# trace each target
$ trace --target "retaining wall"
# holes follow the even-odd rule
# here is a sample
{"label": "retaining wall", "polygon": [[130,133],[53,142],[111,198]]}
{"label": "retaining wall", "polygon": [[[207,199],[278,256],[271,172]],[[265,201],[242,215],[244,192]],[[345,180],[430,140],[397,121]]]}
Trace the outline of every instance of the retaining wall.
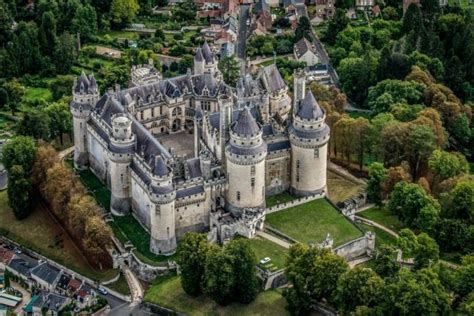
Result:
{"label": "retaining wall", "polygon": [[270,214],[276,212],[295,206],[299,205],[318,199],[323,198],[327,195],[323,192],[321,193],[299,198],[289,202],[279,204],[269,208],[265,208],[266,214]]}

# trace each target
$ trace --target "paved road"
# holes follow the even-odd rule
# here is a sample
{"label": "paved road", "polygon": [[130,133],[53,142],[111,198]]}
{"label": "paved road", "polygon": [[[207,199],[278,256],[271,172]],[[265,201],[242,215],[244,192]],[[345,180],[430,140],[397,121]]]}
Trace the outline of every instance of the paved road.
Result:
{"label": "paved road", "polygon": [[244,4],[240,6],[239,23],[238,37],[237,40],[236,53],[237,57],[245,61],[246,57],[246,43],[248,32],[248,28],[250,27],[246,25],[247,18],[248,20],[250,16],[249,13],[250,7],[248,4]]}

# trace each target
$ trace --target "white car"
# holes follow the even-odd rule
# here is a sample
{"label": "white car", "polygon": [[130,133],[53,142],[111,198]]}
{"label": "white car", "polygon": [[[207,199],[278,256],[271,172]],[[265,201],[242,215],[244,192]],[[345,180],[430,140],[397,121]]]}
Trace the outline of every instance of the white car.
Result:
{"label": "white car", "polygon": [[99,293],[103,295],[107,295],[108,293],[108,292],[105,288],[101,287],[99,287],[98,290]]}
{"label": "white car", "polygon": [[266,257],[260,260],[260,264],[265,264],[271,261],[271,258],[270,257]]}

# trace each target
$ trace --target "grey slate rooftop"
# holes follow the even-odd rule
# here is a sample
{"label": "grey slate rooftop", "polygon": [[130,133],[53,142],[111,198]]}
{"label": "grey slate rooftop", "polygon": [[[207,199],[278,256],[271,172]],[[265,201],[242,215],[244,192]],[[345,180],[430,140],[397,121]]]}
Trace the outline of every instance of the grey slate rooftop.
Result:
{"label": "grey slate rooftop", "polygon": [[176,193],[176,197],[179,198],[180,198],[193,195],[198,194],[204,193],[204,189],[203,186],[196,186],[194,187],[187,188],[185,189],[177,190]]}
{"label": "grey slate rooftop", "polygon": [[275,92],[279,90],[284,89],[287,87],[282,77],[275,64],[272,64],[265,67],[264,68],[264,74],[266,78],[267,83],[269,86],[271,92]]}
{"label": "grey slate rooftop", "polygon": [[314,97],[313,93],[309,90],[306,93],[306,94],[304,99],[300,101],[300,103],[297,114],[296,115],[302,119],[313,120],[322,118],[324,115],[324,113]]}
{"label": "grey slate rooftop", "polygon": [[25,255],[21,254],[19,255],[15,255],[8,265],[9,267],[17,272],[22,275],[27,276],[29,275],[30,270],[38,265],[38,262],[34,259]]}
{"label": "grey slate rooftop", "polygon": [[61,272],[60,270],[52,266],[47,263],[44,263],[39,265],[31,270],[31,275],[33,275],[39,278],[49,284],[53,284],[58,277]]}
{"label": "grey slate rooftop", "polygon": [[240,136],[251,136],[256,135],[260,132],[260,128],[257,123],[255,119],[248,108],[244,108],[244,109],[240,111],[237,121],[233,124],[232,128],[233,132]]}
{"label": "grey slate rooftop", "polygon": [[315,54],[317,54],[317,52],[315,46],[304,37],[301,39],[295,44],[294,49],[295,52],[298,58],[299,58],[305,54],[306,52],[310,51]]}
{"label": "grey slate rooftop", "polygon": [[45,308],[49,310],[51,310],[55,312],[59,312],[67,301],[69,299],[65,297],[54,293],[52,293],[42,292],[33,304],[34,307],[37,307],[42,309]]}

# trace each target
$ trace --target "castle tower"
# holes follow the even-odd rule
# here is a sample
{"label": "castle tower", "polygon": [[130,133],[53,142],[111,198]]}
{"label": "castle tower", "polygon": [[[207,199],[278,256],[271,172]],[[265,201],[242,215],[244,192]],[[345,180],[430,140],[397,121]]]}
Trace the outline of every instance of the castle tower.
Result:
{"label": "castle tower", "polygon": [[151,235],[150,240],[150,251],[156,254],[169,255],[175,253],[176,249],[175,220],[175,203],[176,193],[173,187],[172,180],[172,173],[163,160],[161,156],[156,156],[154,165],[153,176],[151,182],[150,199],[152,203],[150,207],[150,231]]}
{"label": "castle tower", "polygon": [[230,131],[230,140],[225,150],[227,171],[227,178],[228,184],[226,200],[226,208],[236,216],[240,216],[244,208],[261,207],[265,207],[265,160],[267,153],[267,146],[262,137],[262,129],[250,112],[248,108],[244,108],[239,114],[237,121],[232,124]]}
{"label": "castle tower", "polygon": [[201,150],[199,157],[200,159],[200,167],[202,175],[205,181],[211,178],[211,173],[212,155],[210,151],[206,149]]}
{"label": "castle tower", "polygon": [[219,95],[218,100],[220,115],[219,120],[220,118],[219,125],[219,137],[220,151],[218,157],[221,161],[225,161],[224,156],[225,148],[226,144],[229,139],[229,127],[232,120],[233,100],[231,95],[229,93],[225,94]]}
{"label": "castle tower", "polygon": [[197,48],[195,57],[194,58],[194,74],[196,75],[200,75],[204,73],[204,65],[205,63],[201,48],[199,48],[201,47]]}
{"label": "castle tower", "polygon": [[83,169],[87,168],[88,160],[87,137],[87,123],[92,109],[95,105],[99,98],[99,92],[95,78],[91,74],[89,77],[83,72],[79,78],[75,80],[72,91],[73,98],[70,105],[70,108],[73,118],[74,148],[74,165],[76,169]]}
{"label": "castle tower", "polygon": [[135,146],[135,136],[132,132],[132,121],[125,113],[120,113],[112,116],[112,132],[109,149],[111,200],[111,212],[115,215],[124,215],[128,213],[130,209],[130,191],[129,166],[132,160]]}
{"label": "castle tower", "polygon": [[300,69],[295,71],[293,76],[294,80],[294,85],[293,89],[294,93],[294,108],[297,112],[296,108],[298,104],[298,101],[302,100],[305,96],[305,82],[306,76],[304,70]]}
{"label": "castle tower", "polygon": [[293,114],[293,121],[289,129],[289,135],[291,146],[291,190],[293,194],[301,196],[311,195],[326,189],[327,144],[330,136],[330,130],[328,126],[325,122],[325,114],[315,99],[311,91],[308,90],[303,100],[298,101],[297,109]]}

